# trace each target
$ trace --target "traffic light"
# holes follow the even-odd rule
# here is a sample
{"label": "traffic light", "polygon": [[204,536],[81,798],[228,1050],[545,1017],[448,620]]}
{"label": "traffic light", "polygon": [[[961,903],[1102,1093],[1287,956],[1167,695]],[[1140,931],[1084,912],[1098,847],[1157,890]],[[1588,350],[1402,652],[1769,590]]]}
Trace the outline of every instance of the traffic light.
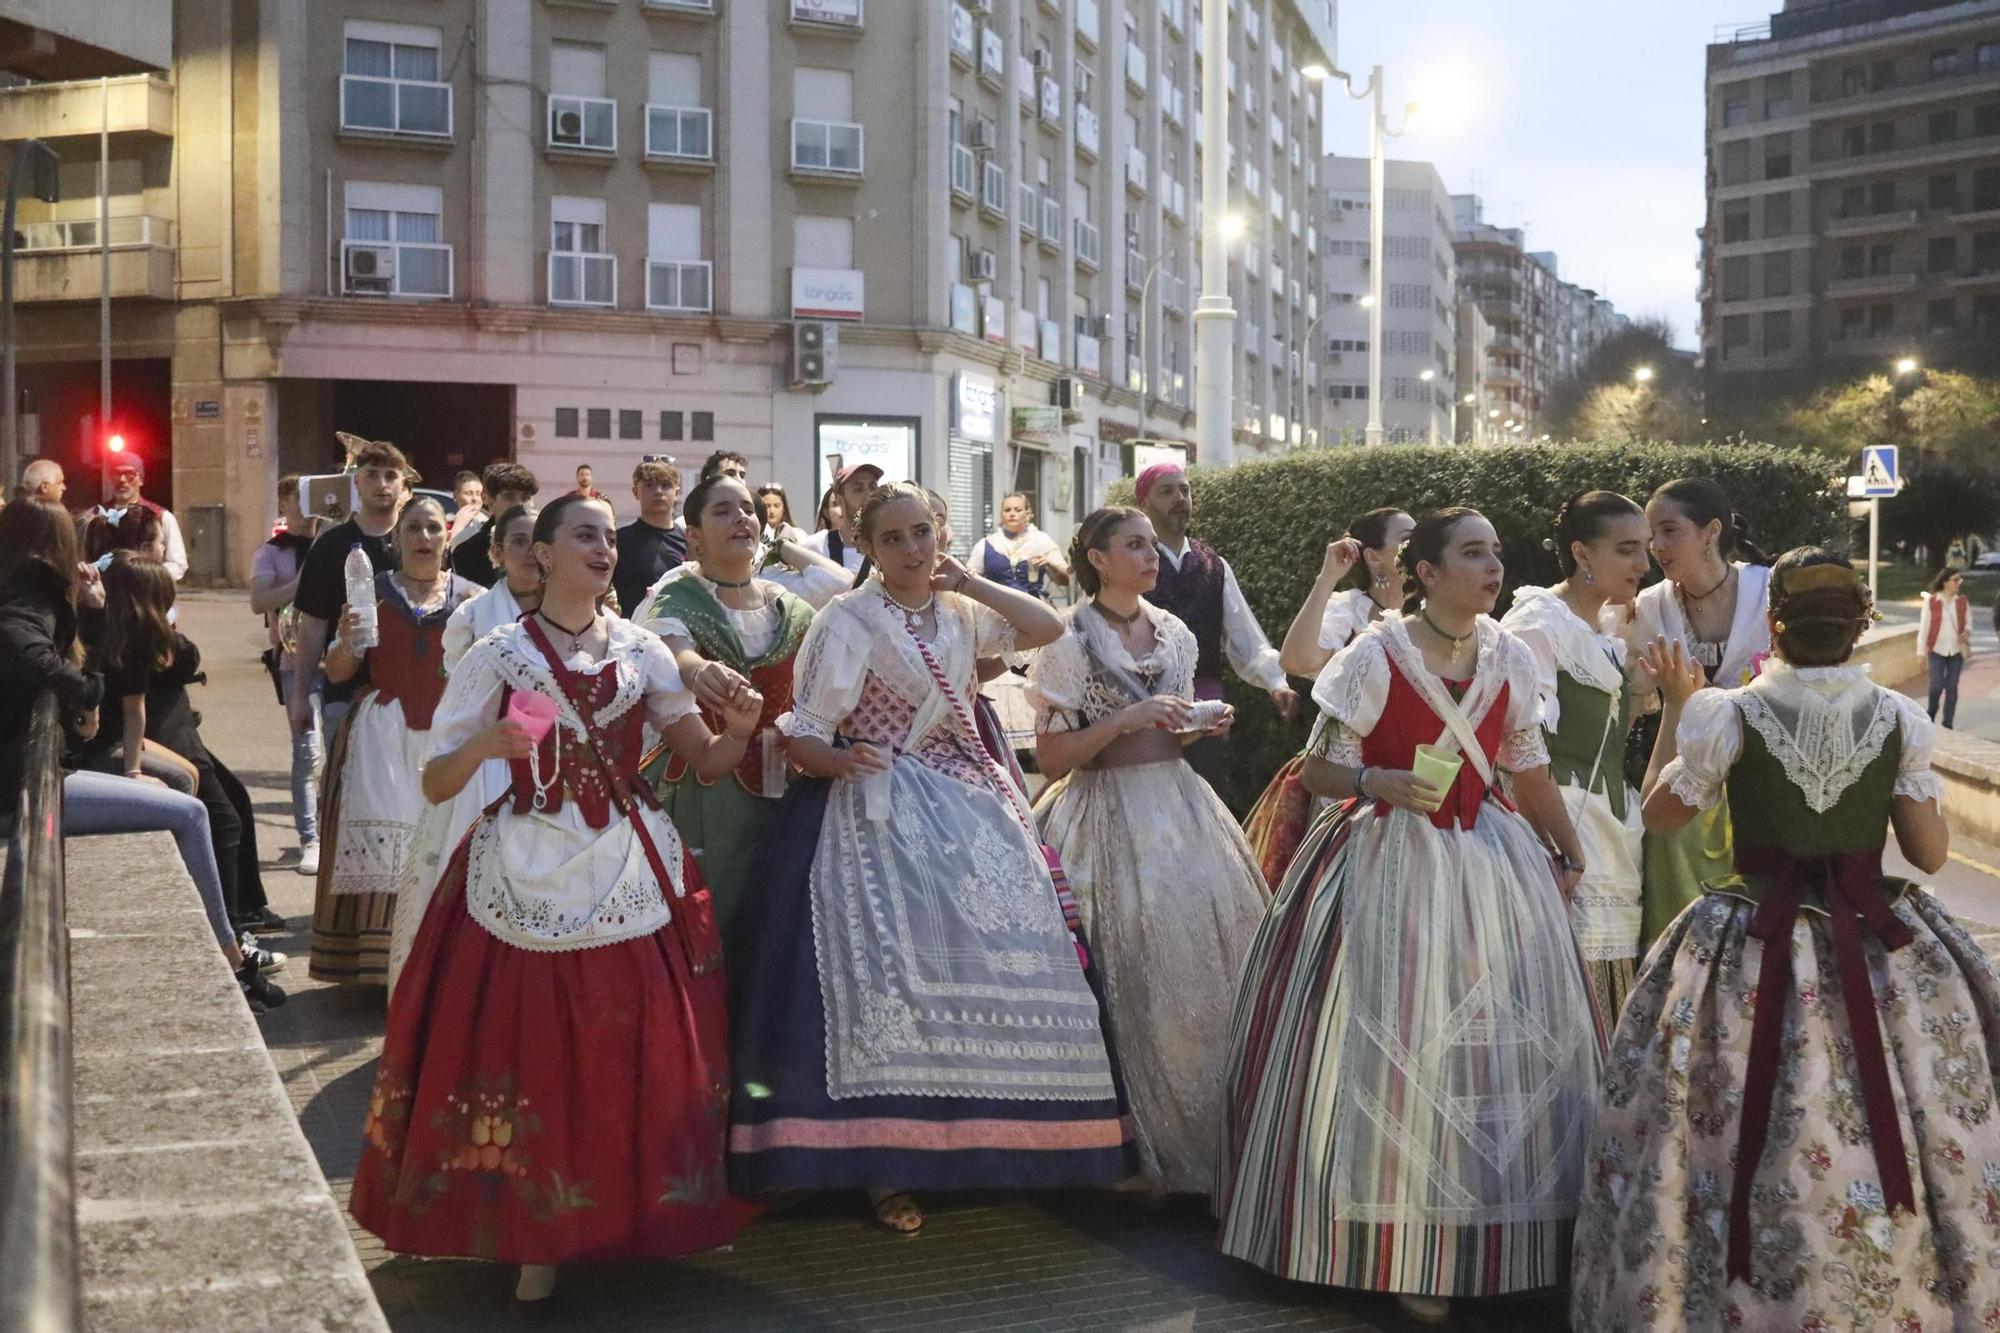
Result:
{"label": "traffic light", "polygon": [[123,434],[114,432],[107,437],[106,444],[107,453],[113,455],[123,454],[128,447]]}

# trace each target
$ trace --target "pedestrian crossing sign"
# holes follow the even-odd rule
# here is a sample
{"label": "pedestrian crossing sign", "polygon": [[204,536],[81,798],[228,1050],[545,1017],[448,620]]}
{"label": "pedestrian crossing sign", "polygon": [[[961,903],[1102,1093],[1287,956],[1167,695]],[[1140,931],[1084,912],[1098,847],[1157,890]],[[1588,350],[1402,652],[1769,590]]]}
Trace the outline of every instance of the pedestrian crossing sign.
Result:
{"label": "pedestrian crossing sign", "polygon": [[1878,445],[1864,447],[1861,477],[1861,494],[1867,498],[1883,498],[1897,495],[1899,488],[1898,447],[1893,445]]}

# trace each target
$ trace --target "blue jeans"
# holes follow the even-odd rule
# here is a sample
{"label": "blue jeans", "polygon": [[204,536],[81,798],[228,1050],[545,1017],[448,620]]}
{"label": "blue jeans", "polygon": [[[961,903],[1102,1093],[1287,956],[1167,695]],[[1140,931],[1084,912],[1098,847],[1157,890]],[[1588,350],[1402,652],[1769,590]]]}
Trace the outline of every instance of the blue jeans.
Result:
{"label": "blue jeans", "polygon": [[1963,653],[1948,656],[1932,653],[1928,657],[1928,714],[1931,720],[1937,721],[1941,697],[1943,702],[1943,727],[1953,730],[1961,676],[1965,661]]}
{"label": "blue jeans", "polygon": [[227,946],[237,938],[228,919],[221,878],[216,861],[207,809],[198,799],[148,782],[80,770],[65,775],[63,789],[64,837],[163,831],[173,835],[187,870],[195,884],[218,942]]}
{"label": "blue jeans", "polygon": [[[321,682],[316,673],[312,688],[310,725],[303,731],[293,733],[290,780],[296,830],[301,847],[318,842],[317,822],[318,772],[322,757]],[[289,702],[294,684],[294,672],[288,669],[280,671],[280,682],[285,700]]]}

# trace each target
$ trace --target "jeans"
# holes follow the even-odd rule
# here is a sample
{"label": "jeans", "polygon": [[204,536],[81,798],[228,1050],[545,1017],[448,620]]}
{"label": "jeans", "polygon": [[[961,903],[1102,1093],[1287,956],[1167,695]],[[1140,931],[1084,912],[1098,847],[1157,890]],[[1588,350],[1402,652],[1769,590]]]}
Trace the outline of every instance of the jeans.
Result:
{"label": "jeans", "polygon": [[1963,653],[1946,656],[1931,652],[1928,657],[1928,714],[1932,721],[1937,721],[1941,696],[1943,701],[1943,727],[1953,730],[1961,676],[1965,661]]}
{"label": "jeans", "polygon": [[66,774],[63,787],[64,837],[164,831],[173,835],[189,875],[193,879],[218,942],[226,946],[235,943],[236,934],[228,918],[206,807],[194,797],[138,780],[83,771]]}
{"label": "jeans", "polygon": [[[292,735],[291,782],[295,826],[301,847],[318,842],[317,818],[318,772],[322,757],[322,731],[320,682],[316,676],[312,687],[311,722],[305,730]],[[279,673],[284,698],[289,701],[294,683],[294,671],[287,669]]]}

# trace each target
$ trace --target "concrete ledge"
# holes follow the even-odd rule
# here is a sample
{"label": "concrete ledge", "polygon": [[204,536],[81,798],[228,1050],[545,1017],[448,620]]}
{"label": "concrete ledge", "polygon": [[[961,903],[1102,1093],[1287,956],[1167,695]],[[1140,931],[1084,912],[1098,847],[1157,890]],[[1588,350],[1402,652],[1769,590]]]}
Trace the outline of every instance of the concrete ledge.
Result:
{"label": "concrete ledge", "polygon": [[1959,732],[1940,729],[1933,767],[1944,783],[1944,811],[1951,833],[1990,845],[2000,844],[2000,744]]}
{"label": "concrete ledge", "polygon": [[71,938],[78,1221],[84,1304],[93,1330],[322,1330],[326,1333],[386,1333],[387,1326],[355,1250],[344,1216],[300,1128],[260,1032],[211,936],[202,908],[170,837],[152,834],[74,839],[66,844]]}
{"label": "concrete ledge", "polygon": [[1852,661],[1868,666],[1876,683],[1892,689],[1922,674],[1926,668],[1917,649],[1917,626],[1911,625],[1879,625],[1866,632],[1855,650]]}

